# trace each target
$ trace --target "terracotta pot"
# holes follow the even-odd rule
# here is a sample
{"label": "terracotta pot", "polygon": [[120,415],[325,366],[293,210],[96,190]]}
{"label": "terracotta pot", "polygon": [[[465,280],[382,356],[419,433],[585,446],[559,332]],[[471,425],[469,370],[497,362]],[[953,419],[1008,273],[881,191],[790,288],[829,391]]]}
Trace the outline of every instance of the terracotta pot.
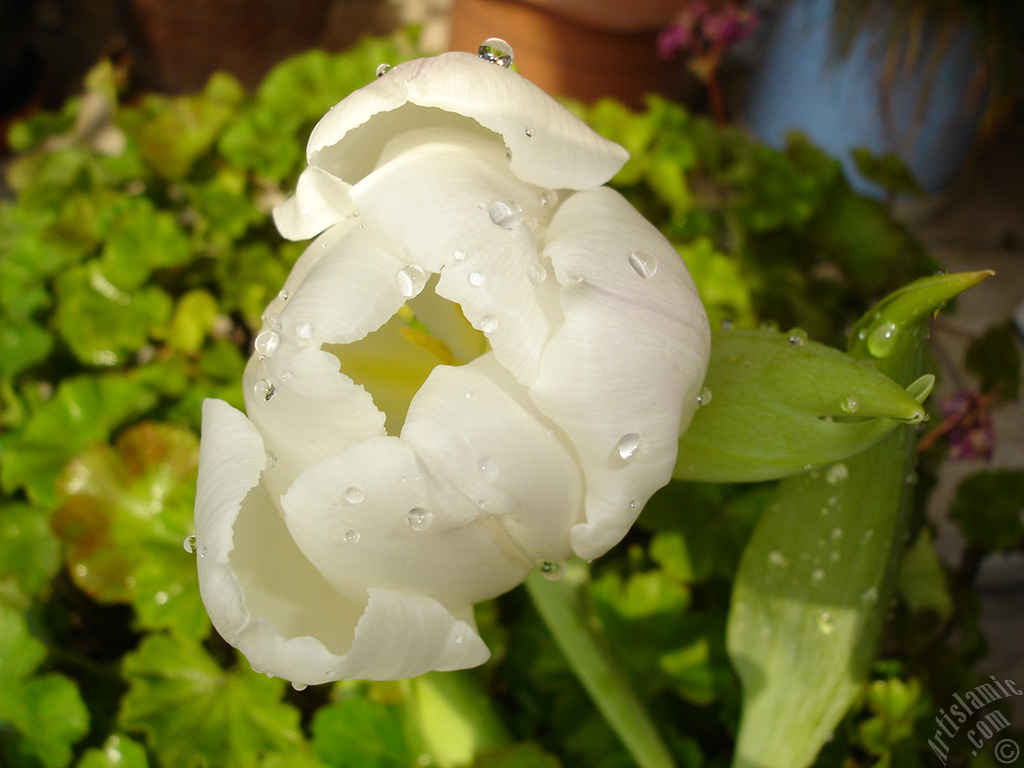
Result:
{"label": "terracotta pot", "polygon": [[255,86],[270,67],[282,59],[314,45],[323,27],[330,0],[141,0],[123,0],[123,10],[138,62],[137,73],[143,87],[178,92],[190,92],[202,87],[211,73],[217,70],[228,70],[249,87]]}
{"label": "terracotta pot", "polygon": [[656,44],[657,33],[672,19],[661,11],[662,7],[678,7],[678,3],[668,4],[659,0],[634,3],[639,12],[629,20],[619,10],[604,23],[597,7],[573,2],[519,2],[503,0],[453,0],[451,50],[475,51],[481,41],[491,37],[503,38],[513,47],[516,66],[522,75],[550,93],[590,102],[602,96],[611,96],[633,107],[641,108],[645,94],[654,92],[680,100],[692,86],[682,66],[659,59]]}

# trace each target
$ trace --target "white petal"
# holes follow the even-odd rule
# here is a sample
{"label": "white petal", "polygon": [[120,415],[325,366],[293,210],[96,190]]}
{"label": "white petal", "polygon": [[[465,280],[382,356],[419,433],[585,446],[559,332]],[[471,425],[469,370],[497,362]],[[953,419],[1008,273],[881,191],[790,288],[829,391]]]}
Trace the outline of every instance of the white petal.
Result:
{"label": "white petal", "polygon": [[282,236],[292,240],[301,240],[310,238],[355,212],[348,194],[351,185],[346,183],[317,167],[312,166],[306,168],[300,175],[294,195],[274,208],[272,213],[274,222]]}
{"label": "white petal", "polygon": [[490,353],[458,368],[438,366],[412,402],[402,435],[437,474],[445,477],[479,505],[534,564],[564,559],[569,553],[568,530],[582,518],[583,485],[578,462],[563,433],[537,410],[522,388]]}
{"label": "white petal", "polygon": [[433,670],[447,670],[480,665],[489,653],[477,634],[468,609],[458,612],[469,620],[460,620],[434,600],[373,589],[368,605],[351,601],[332,589],[297,549],[263,487],[255,485],[265,456],[259,435],[242,414],[220,401],[205,402],[196,512],[200,592],[214,625],[225,639],[245,654],[255,669],[304,685],[340,679],[400,679]]}
{"label": "white petal", "polygon": [[520,582],[533,565],[481,518],[475,502],[444,478],[437,477],[408,443],[393,437],[379,437],[351,446],[340,454],[326,458],[302,471],[282,500],[287,526],[300,548],[334,588],[355,600],[365,599],[369,589],[376,587],[429,596],[451,608],[479,602],[507,591]]}
{"label": "white petal", "polygon": [[[502,148],[456,130],[415,132],[423,141],[380,167],[352,188],[352,197],[368,225],[384,232],[419,265],[430,272],[442,271],[436,293],[459,304],[474,327],[485,332],[498,358],[524,384],[535,378],[540,353],[559,319],[555,297],[546,293],[545,286],[530,282],[530,270],[540,264],[531,223],[549,216],[536,189],[515,180],[507,171],[507,162]],[[491,205],[521,207],[510,219],[502,219]]]}
{"label": "white petal", "polygon": [[[706,370],[710,343],[708,323],[694,285],[679,255],[663,236],[614,190],[599,188],[574,194],[562,205],[551,223],[546,253],[562,286],[561,299],[565,322],[545,349],[536,381],[529,393],[542,412],[566,430],[580,457],[587,483],[586,522],[575,526],[570,534],[575,552],[587,560],[603,554],[623,536],[650,495],[670,479],[680,427],[689,423]],[[654,262],[632,266],[629,255],[637,251],[645,252],[633,260],[656,259],[655,273],[645,278]],[[637,435],[635,450],[630,449],[631,435]]]}
{"label": "white petal", "polygon": [[382,148],[395,134],[412,127],[432,125],[453,126],[461,123],[452,116],[463,116],[499,135],[512,154],[512,172],[523,181],[540,187],[582,189],[606,183],[629,158],[624,148],[602,138],[544,92],[514,72],[488,63],[469,53],[454,52],[398,64],[385,75],[350,95],[329,112],[314,129],[306,152],[309,162],[354,185],[375,167]]}

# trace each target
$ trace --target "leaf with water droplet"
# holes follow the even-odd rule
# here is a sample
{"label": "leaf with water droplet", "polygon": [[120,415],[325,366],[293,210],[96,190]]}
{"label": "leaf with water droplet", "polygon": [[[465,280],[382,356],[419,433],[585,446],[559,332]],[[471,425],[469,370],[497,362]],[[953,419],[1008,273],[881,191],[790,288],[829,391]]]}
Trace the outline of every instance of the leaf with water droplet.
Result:
{"label": "leaf with water droplet", "polygon": [[[814,466],[837,462],[874,444],[901,422],[921,422],[926,414],[920,404],[929,391],[933,377],[923,378],[905,390],[884,374],[837,350],[808,340],[794,347],[790,342],[791,333],[739,329],[713,332],[711,359],[704,387],[714,394],[714,407],[699,409],[680,441],[675,476],[680,479],[722,482],[763,480],[787,476]],[[856,414],[849,413],[851,399],[857,403]]]}

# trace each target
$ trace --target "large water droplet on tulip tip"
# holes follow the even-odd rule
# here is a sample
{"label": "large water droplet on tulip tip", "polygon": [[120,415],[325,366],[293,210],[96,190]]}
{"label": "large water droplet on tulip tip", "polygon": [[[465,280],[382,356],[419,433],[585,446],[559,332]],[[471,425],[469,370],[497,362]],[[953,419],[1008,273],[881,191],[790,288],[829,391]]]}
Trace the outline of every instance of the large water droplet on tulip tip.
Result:
{"label": "large water droplet on tulip tip", "polygon": [[639,276],[645,279],[652,277],[657,272],[658,266],[656,258],[651,254],[645,251],[637,250],[630,253],[628,257],[628,263]]}
{"label": "large water droplet on tulip tip", "polygon": [[500,38],[489,38],[478,46],[478,56],[484,60],[504,68],[510,67],[514,59],[514,52],[509,43]]}
{"label": "large water droplet on tulip tip", "polygon": [[621,438],[616,446],[616,452],[621,459],[625,461],[629,461],[635,458],[642,448],[642,440],[639,434],[633,433],[628,433]]}
{"label": "large water droplet on tulip tip", "polygon": [[189,535],[184,539],[183,546],[185,551],[190,554],[195,554],[197,550],[196,541],[196,535]]}
{"label": "large water droplet on tulip tip", "polygon": [[512,230],[518,227],[522,223],[523,217],[523,210],[520,204],[512,200],[500,200],[492,203],[488,210],[489,217],[493,223],[502,227],[508,230]]}
{"label": "large water droplet on tulip tip", "polygon": [[344,535],[344,542],[354,543],[359,541],[360,535],[357,531],[353,530],[348,530]]}
{"label": "large water droplet on tulip tip", "polygon": [[426,272],[419,266],[414,264],[410,264],[398,271],[395,279],[397,287],[402,296],[408,299],[412,299],[421,293],[425,286],[427,281]]}
{"label": "large water droplet on tulip tip", "polygon": [[360,504],[365,498],[365,494],[363,490],[354,486],[348,488],[345,492],[345,499],[350,504]]}
{"label": "large water droplet on tulip tip", "polygon": [[499,471],[497,464],[491,457],[483,457],[478,461],[477,468],[487,482],[493,483],[498,479]]}
{"label": "large water droplet on tulip tip", "polygon": [[381,77],[391,70],[391,65],[387,63],[381,63],[376,67],[375,74],[377,78]]}
{"label": "large water droplet on tulip tip", "polygon": [[254,341],[254,348],[257,353],[264,357],[271,357],[280,345],[280,338],[276,332],[269,330],[259,333]]}
{"label": "large water droplet on tulip tip", "polygon": [[550,581],[555,581],[561,578],[565,575],[565,570],[562,563],[551,561],[544,561],[540,567],[541,572],[544,578]]}
{"label": "large water droplet on tulip tip", "polygon": [[305,690],[309,686],[306,684],[292,682],[291,685],[294,690],[298,692]]}
{"label": "large water droplet on tulip tip", "polygon": [[273,397],[275,393],[275,388],[274,384],[265,379],[259,379],[254,386],[254,393],[257,397],[261,397],[266,401],[270,401]]}
{"label": "large water droplet on tulip tip", "polygon": [[808,338],[805,330],[799,328],[795,328],[789,331],[787,339],[790,346],[803,346]]}
{"label": "large water droplet on tulip tip", "polygon": [[407,519],[410,526],[417,531],[422,531],[428,528],[433,523],[433,513],[425,508],[419,507],[415,507],[409,511]]}

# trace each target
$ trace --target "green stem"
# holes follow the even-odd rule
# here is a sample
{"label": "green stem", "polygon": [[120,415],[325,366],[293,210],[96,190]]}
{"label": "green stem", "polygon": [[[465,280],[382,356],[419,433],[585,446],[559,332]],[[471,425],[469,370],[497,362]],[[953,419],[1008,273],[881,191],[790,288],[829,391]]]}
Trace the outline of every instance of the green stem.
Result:
{"label": "green stem", "polygon": [[557,582],[549,581],[537,570],[526,579],[526,586],[533,603],[575,674],[606,721],[641,768],[674,768],[675,762],[644,707],[621,670],[606,648],[597,628],[595,619],[585,608],[580,596],[580,591],[588,576],[588,568],[581,562],[575,561],[566,566],[566,575]]}

